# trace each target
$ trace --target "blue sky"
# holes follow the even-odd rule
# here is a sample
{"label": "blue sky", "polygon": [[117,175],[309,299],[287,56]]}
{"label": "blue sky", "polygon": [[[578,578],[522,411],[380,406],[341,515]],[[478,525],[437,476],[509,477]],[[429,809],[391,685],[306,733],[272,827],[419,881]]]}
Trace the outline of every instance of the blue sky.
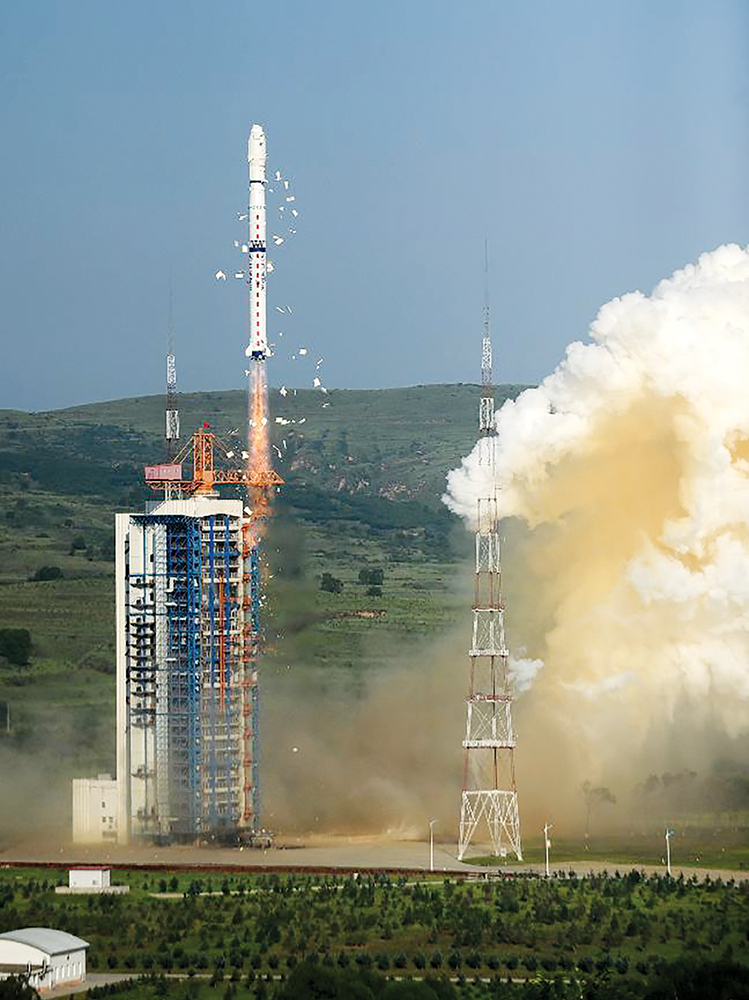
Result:
{"label": "blue sky", "polygon": [[[246,202],[246,137],[253,120],[266,126],[270,165],[291,177],[299,215],[296,235],[279,248],[269,290],[271,334],[285,333],[269,371],[273,384],[311,385],[316,358],[329,387],[368,387],[478,380],[485,233],[489,237],[496,380],[534,382],[552,370],[571,340],[582,338],[602,302],[637,287],[647,291],[663,276],[724,241],[749,242],[749,7],[739,0],[592,2],[393,0],[253,3],[248,0],[8,0],[0,6],[0,122],[2,133],[0,228],[0,407],[41,409],[161,390],[171,274],[180,387],[184,392],[244,385],[245,306],[241,281],[215,282],[214,271],[242,266],[232,242],[243,235],[237,216]],[[281,323],[276,304],[291,304],[294,313]],[[310,349],[307,360],[289,356],[301,344]]]}

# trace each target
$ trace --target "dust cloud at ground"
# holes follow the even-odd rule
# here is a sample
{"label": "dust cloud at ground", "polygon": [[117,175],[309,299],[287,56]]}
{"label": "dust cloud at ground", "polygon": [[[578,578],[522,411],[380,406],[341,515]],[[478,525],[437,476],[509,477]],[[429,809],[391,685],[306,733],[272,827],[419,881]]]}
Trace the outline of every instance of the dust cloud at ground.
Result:
{"label": "dust cloud at ground", "polygon": [[69,841],[71,832],[71,810],[72,788],[69,774],[64,767],[55,768],[50,760],[0,743],[0,851],[10,844],[20,843],[31,838],[36,842],[56,845]]}
{"label": "dust cloud at ground", "polygon": [[405,663],[394,642],[390,653],[393,666],[363,680],[361,690],[352,689],[345,676],[320,678],[319,671],[297,664],[292,670],[266,681],[263,698],[265,810],[265,823],[285,833],[371,834],[423,839],[430,819],[437,819],[442,833],[454,831],[460,800],[467,635],[453,636],[407,657]]}

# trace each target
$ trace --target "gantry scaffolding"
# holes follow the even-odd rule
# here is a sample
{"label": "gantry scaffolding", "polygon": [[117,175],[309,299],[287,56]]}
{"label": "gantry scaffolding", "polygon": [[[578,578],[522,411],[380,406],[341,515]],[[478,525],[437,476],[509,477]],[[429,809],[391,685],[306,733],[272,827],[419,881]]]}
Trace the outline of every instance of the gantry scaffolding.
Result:
{"label": "gantry scaffolding", "polygon": [[260,833],[259,741],[260,565],[257,522],[240,500],[218,498],[216,483],[247,484],[244,471],[216,469],[214,461],[215,436],[204,429],[195,434],[189,446],[193,461],[193,478],[183,478],[181,463],[146,468],[148,485],[180,498],[154,503],[145,514],[118,515],[118,581],[122,576],[122,607],[117,630],[124,633],[122,756],[118,742],[118,775],[127,774],[127,810],[132,834],[183,840],[249,838]]}

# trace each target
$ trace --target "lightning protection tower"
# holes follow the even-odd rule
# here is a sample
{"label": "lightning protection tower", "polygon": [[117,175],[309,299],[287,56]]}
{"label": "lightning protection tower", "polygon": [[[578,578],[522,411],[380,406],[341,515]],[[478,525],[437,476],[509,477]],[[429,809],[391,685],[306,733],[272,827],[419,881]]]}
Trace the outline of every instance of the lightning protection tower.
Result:
{"label": "lightning protection tower", "polygon": [[[493,854],[504,857],[510,851],[522,860],[514,755],[516,740],[512,720],[512,693],[508,670],[509,652],[506,641],[501,583],[501,540],[496,494],[477,500],[477,527],[475,539],[475,587],[467,701],[467,719],[463,747],[464,759],[458,857],[462,859],[468,846],[482,822],[486,821]],[[495,427],[488,291],[485,295],[482,352],[481,391],[479,415],[479,461],[492,467],[491,483],[494,492]]]}
{"label": "lightning protection tower", "polygon": [[166,401],[165,424],[166,456],[167,462],[171,462],[180,436],[180,426],[177,399],[177,381],[176,360],[174,344],[173,307],[172,289],[170,285],[169,298],[169,312],[167,338],[166,373]]}

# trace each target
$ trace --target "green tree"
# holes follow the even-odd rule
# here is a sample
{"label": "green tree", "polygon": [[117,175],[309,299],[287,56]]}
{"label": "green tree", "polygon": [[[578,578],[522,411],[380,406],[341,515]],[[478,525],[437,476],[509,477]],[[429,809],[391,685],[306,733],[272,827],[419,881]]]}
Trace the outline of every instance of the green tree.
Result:
{"label": "green tree", "polygon": [[34,581],[50,581],[60,579],[64,576],[62,569],[58,566],[50,565],[46,565],[38,568],[34,574],[30,579]]}
{"label": "green tree", "polygon": [[590,820],[592,811],[601,804],[607,803],[612,805],[616,803],[616,798],[607,787],[601,786],[593,786],[591,782],[587,780],[579,787],[583,796],[585,807],[585,832],[586,848],[590,833]]}
{"label": "green tree", "polygon": [[11,976],[8,979],[0,980],[0,1000],[39,1000],[39,993],[29,983],[29,977],[25,975]]}
{"label": "green tree", "polygon": [[323,591],[338,594],[342,592],[343,588],[343,582],[329,573],[326,572],[322,574],[320,585],[320,589]]}
{"label": "green tree", "polygon": [[30,632],[26,629],[5,628],[0,630],[0,655],[5,656],[11,663],[21,666],[28,665],[32,646]]}

